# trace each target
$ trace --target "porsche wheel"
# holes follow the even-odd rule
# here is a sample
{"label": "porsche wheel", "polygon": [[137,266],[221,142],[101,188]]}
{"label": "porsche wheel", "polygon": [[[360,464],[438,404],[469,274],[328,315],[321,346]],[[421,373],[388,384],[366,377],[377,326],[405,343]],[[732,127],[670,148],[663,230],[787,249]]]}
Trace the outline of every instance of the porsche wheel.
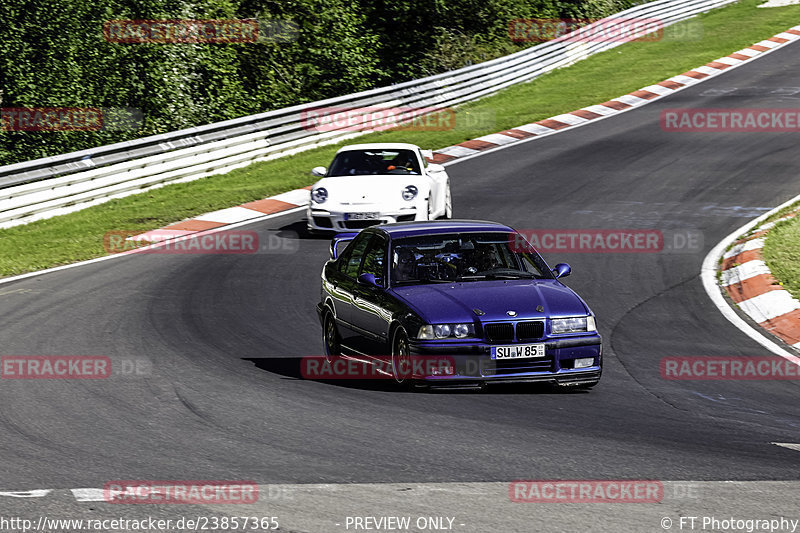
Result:
{"label": "porsche wheel", "polygon": [[452,219],[453,214],[452,213],[452,201],[450,188],[448,183],[446,188],[445,197],[445,210],[444,214],[442,218],[447,219]]}

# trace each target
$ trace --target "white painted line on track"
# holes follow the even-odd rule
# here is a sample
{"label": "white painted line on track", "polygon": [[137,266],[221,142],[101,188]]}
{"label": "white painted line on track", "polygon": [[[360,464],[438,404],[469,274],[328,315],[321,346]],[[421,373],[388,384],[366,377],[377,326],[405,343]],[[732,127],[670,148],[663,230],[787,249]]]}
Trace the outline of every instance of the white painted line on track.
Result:
{"label": "white painted line on track", "polygon": [[757,226],[775,213],[799,201],[799,195],[765,213],[735,230],[723,239],[706,255],[701,268],[701,277],[704,288],[710,299],[726,319],[748,336],[771,352],[795,363],[800,364],[800,358],[792,354],[761,332],[746,322],[728,303],[723,296],[722,289],[717,283],[717,266],[718,260],[727,248],[741,236]]}
{"label": "white painted line on track", "polygon": [[35,490],[23,491],[4,491],[0,492],[0,497],[5,496],[5,497],[22,498],[34,498],[43,497],[50,493],[54,489],[33,489]]}
{"label": "white painted line on track", "polygon": [[77,488],[75,489],[70,489],[74,496],[76,501],[83,502],[100,502],[104,501],[104,490],[99,488]]}
{"label": "white painted line on track", "polygon": [[795,451],[800,451],[800,444],[796,443],[786,443],[772,442],[772,444],[790,449],[797,450]]}

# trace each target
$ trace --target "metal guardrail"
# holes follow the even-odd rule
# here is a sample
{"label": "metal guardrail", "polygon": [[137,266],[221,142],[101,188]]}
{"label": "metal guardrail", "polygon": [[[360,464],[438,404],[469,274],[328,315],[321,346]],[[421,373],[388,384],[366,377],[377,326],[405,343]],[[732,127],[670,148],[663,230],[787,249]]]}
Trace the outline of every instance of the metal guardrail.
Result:
{"label": "metal guardrail", "polygon": [[[512,85],[530,80],[546,72],[568,65],[591,55],[621,45],[623,41],[571,40],[569,35],[493,60],[437,75],[390,86],[206,125],[66,154],[0,167],[0,229],[77,210],[110,200],[168,184],[188,181],[228,171],[258,161],[275,158],[354,137],[370,131],[351,131],[346,127],[321,132],[308,127],[301,119],[303,112],[323,107],[337,107],[351,109],[385,107],[424,108],[445,108],[486,96]],[[583,32],[618,19],[657,19],[664,27],[718,7],[732,3],[737,0],[656,0],[621,12],[583,28]]]}

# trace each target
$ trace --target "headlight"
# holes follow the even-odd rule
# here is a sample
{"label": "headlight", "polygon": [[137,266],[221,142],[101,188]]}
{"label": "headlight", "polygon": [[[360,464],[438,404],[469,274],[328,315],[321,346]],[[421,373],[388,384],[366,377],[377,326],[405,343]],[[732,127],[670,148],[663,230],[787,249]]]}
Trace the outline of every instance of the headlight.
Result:
{"label": "headlight", "polygon": [[320,187],[313,190],[311,194],[312,199],[315,203],[322,204],[327,200],[328,196],[328,192],[324,187]]}
{"label": "headlight", "polygon": [[555,334],[581,332],[591,332],[596,331],[595,317],[591,316],[586,317],[582,317],[560,318],[551,320],[551,332]]}
{"label": "headlight", "polygon": [[408,185],[402,192],[402,196],[404,200],[409,201],[414,199],[418,194],[418,188],[413,185]]}
{"label": "headlight", "polygon": [[451,327],[447,324],[441,325],[434,325],[434,336],[437,338],[444,338],[450,336],[451,332]]}
{"label": "headlight", "polygon": [[456,324],[453,330],[455,337],[460,338],[464,338],[470,335],[472,327],[468,324]]}
{"label": "headlight", "polygon": [[462,338],[474,336],[474,328],[472,324],[458,323],[460,324],[449,324],[427,325],[422,326],[418,333],[417,338],[421,340],[429,340],[447,338],[453,336],[457,338]]}

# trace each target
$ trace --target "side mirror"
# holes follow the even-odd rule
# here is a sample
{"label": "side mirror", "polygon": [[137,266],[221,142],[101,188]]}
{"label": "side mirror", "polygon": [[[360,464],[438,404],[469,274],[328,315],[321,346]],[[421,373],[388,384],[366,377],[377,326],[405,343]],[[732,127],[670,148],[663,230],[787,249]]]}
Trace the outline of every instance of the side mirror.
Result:
{"label": "side mirror", "polygon": [[554,275],[555,273],[556,278],[560,278],[569,276],[571,272],[571,268],[569,264],[565,263],[559,263],[553,270]]}
{"label": "side mirror", "polygon": [[358,276],[357,280],[359,284],[370,286],[376,288],[381,288],[376,279],[373,273],[363,273]]}
{"label": "side mirror", "polygon": [[318,177],[324,177],[326,172],[326,167],[318,166],[319,167],[315,167],[311,170],[311,174]]}
{"label": "side mirror", "polygon": [[427,166],[428,173],[429,172],[444,172],[445,170],[444,166],[437,164],[432,163]]}

